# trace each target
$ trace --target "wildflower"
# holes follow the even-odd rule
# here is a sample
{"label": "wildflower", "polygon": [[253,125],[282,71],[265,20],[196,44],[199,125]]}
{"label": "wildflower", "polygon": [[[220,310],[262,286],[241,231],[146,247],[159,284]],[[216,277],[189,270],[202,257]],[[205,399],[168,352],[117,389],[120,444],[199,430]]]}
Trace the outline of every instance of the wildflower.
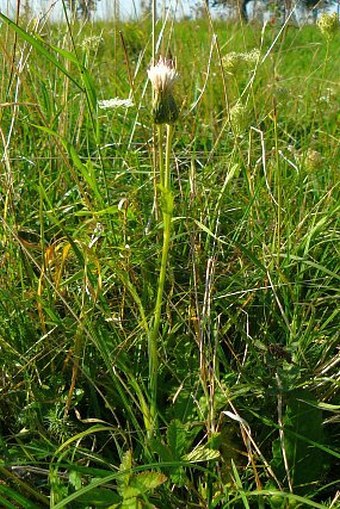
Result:
{"label": "wildflower", "polygon": [[244,52],[233,52],[235,51],[229,53],[223,57],[223,65],[226,71],[232,73],[240,69],[248,69],[256,65],[260,57],[260,50],[255,48],[254,47],[251,51],[243,53]]}
{"label": "wildflower", "polygon": [[318,98],[319,102],[326,104],[331,104],[332,102],[336,100],[337,96],[336,97],[336,92],[333,88],[327,87],[326,87],[323,95]]}
{"label": "wildflower", "polygon": [[323,36],[324,36],[328,39],[331,39],[339,27],[339,22],[337,14],[335,12],[331,14],[325,13],[323,13],[317,23],[318,27],[320,30]]}
{"label": "wildflower", "polygon": [[99,108],[104,109],[115,109],[123,107],[128,108],[132,107],[135,105],[134,104],[130,98],[126,99],[122,99],[117,97],[112,99],[104,100],[99,100],[98,103]]}
{"label": "wildflower", "polygon": [[243,61],[243,53],[237,53],[233,51],[223,57],[222,62],[223,60],[223,65],[226,70],[230,72],[234,71]]}
{"label": "wildflower", "polygon": [[241,101],[237,101],[237,102],[230,110],[229,114],[230,122],[233,128],[235,133],[239,135],[248,127],[249,123],[249,112],[246,106],[241,103]]}
{"label": "wildflower", "polygon": [[322,164],[323,160],[322,156],[319,151],[309,148],[308,147],[305,157],[305,165],[308,170],[315,170],[319,169]]}
{"label": "wildflower", "polygon": [[93,36],[85,37],[82,42],[81,45],[83,49],[84,50],[89,51],[93,51],[93,52],[97,51],[99,47],[104,41],[103,37],[94,35]]}
{"label": "wildflower", "polygon": [[259,60],[260,56],[260,50],[256,48],[254,48],[249,52],[244,54],[243,53],[245,62],[249,65],[256,65]]}
{"label": "wildflower", "polygon": [[[274,100],[276,104],[284,102],[286,105],[287,101],[287,97],[291,97],[292,93],[289,88],[284,85],[285,81],[284,81],[283,77],[275,73],[273,79],[267,84],[265,96],[268,98],[266,99],[272,101]],[[295,94],[295,98],[299,100],[300,96]]]}
{"label": "wildflower", "polygon": [[153,108],[153,116],[155,124],[165,124],[163,123],[172,124],[178,119],[178,109],[173,94],[173,87],[179,75],[175,69],[171,60],[167,60],[160,56],[158,63],[150,67],[147,72],[155,93]]}

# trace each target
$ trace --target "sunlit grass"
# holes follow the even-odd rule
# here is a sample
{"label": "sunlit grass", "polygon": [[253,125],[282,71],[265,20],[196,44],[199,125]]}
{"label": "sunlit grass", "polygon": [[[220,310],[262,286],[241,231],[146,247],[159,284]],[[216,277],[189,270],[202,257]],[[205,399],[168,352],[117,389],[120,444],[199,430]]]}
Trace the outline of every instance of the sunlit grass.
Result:
{"label": "sunlit grass", "polygon": [[[152,507],[335,507],[338,486],[339,444],[335,429],[338,409],[338,256],[339,80],[339,33],[327,41],[316,27],[294,28],[244,26],[199,20],[157,26],[163,54],[172,54],[180,75],[175,91],[180,110],[170,154],[171,186],[174,199],[162,302],[157,297],[164,228],[161,195],[152,113],[152,94],[146,78],[152,55],[150,24],[120,24],[121,37],[110,23],[76,26],[24,24],[19,28],[4,20],[0,28],[1,69],[0,94],[1,177],[0,288],[0,349],[1,353],[0,432],[1,463],[0,504],[5,507]],[[149,332],[156,310],[161,310],[157,336],[157,394],[150,382]],[[130,100],[111,109],[98,108],[98,101],[116,98]],[[146,427],[151,411],[159,417],[157,430]],[[232,52],[243,55],[232,68],[226,63]]]}

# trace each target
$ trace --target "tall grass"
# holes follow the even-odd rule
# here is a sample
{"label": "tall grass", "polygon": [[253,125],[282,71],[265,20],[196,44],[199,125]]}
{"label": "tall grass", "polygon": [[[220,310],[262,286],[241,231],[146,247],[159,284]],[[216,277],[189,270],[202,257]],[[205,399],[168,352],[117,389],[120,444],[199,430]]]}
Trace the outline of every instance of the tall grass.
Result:
{"label": "tall grass", "polygon": [[[85,25],[21,21],[15,24],[2,16],[0,31],[1,64],[0,103],[1,168],[0,305],[1,390],[0,395],[0,505],[7,508],[68,507],[184,507],[235,508],[337,507],[339,495],[339,442],[336,430],[339,409],[338,274],[339,64],[339,32],[327,43],[316,28],[242,26],[204,19],[160,24],[152,31],[151,21],[121,24],[119,37],[116,25],[97,23]],[[158,340],[157,401],[150,386],[148,340],[156,303],[163,231],[155,153],[157,149],[151,113],[151,91],[147,86],[147,71],[158,36],[162,54],[172,53],[181,76],[176,91],[182,114],[174,130],[171,165],[174,206]],[[117,97],[134,101],[131,108],[100,109],[97,101]],[[159,425],[151,435],[148,425],[155,405]]]}

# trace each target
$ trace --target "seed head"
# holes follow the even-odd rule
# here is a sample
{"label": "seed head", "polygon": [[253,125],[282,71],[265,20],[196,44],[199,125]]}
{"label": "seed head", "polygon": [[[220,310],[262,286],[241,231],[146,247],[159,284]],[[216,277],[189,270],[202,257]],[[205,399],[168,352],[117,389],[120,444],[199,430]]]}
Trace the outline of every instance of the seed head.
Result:
{"label": "seed head", "polygon": [[158,63],[150,67],[147,72],[151,83],[155,93],[155,97],[153,107],[153,116],[155,123],[160,124],[166,123],[170,124],[175,122],[178,117],[178,109],[173,94],[173,88],[175,83],[179,76],[171,60],[167,60],[160,56]]}

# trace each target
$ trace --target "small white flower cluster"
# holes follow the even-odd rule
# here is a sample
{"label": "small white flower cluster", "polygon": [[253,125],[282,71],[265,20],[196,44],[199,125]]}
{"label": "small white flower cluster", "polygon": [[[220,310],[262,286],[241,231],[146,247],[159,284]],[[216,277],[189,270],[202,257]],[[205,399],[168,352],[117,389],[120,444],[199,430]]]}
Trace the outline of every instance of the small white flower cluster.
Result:
{"label": "small white flower cluster", "polygon": [[335,102],[337,98],[337,94],[335,89],[330,87],[326,87],[323,95],[321,96],[320,97],[318,101],[321,103],[328,104],[332,104],[332,102]]}
{"label": "small white flower cluster", "polygon": [[340,24],[339,23],[338,17],[336,12],[335,12],[331,14],[327,13],[323,13],[317,22],[318,27],[320,30],[323,36],[330,40],[339,28]]}
{"label": "small white flower cluster", "polygon": [[81,44],[81,45],[84,50],[91,51],[96,51],[101,43],[105,42],[104,41],[103,37],[95,35],[91,36],[89,36],[84,38]]}
{"label": "small white flower cluster", "polygon": [[260,57],[260,49],[255,48],[248,52],[231,52],[223,57],[223,65],[225,69],[229,72],[237,71],[238,69],[242,69],[251,67],[257,64]]}
{"label": "small white flower cluster", "polygon": [[248,126],[250,121],[248,108],[240,101],[237,102],[230,110],[229,114],[230,122],[235,133],[235,134],[240,135]]}
{"label": "small white flower cluster", "polygon": [[154,65],[149,68],[147,72],[152,85],[156,93],[164,93],[171,92],[175,82],[179,76],[171,60],[167,60],[161,56],[158,62]]}
{"label": "small white flower cluster", "polygon": [[[287,149],[289,153],[289,157],[291,158],[290,163],[293,167],[292,159],[296,164],[295,169],[304,168],[312,172],[316,171],[322,167],[323,161],[323,156],[319,151],[312,148],[308,146],[307,151],[300,149],[296,149],[293,145],[288,145]],[[289,161],[286,157],[285,159]]]}
{"label": "small white flower cluster", "polygon": [[321,166],[323,162],[323,158],[320,152],[311,148],[308,148],[306,153],[305,156],[305,165],[308,170],[315,170],[320,169]]}
{"label": "small white flower cluster", "polygon": [[134,104],[130,98],[126,99],[122,99],[117,97],[112,99],[104,100],[99,100],[98,103],[99,108],[104,109],[130,108],[134,106]]}

